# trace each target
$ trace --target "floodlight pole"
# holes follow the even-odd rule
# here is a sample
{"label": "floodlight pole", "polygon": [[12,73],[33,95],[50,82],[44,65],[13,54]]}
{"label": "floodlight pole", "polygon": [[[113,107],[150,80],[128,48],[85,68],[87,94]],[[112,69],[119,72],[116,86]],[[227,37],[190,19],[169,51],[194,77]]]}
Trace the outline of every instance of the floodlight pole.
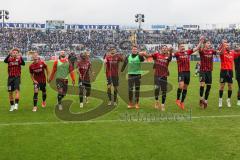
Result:
{"label": "floodlight pole", "polygon": [[[144,14],[136,14],[135,17],[136,18],[135,21],[136,22],[138,23],[138,27],[137,32],[138,38],[140,34],[140,33],[142,30],[142,24],[144,21]],[[144,36],[144,35],[142,35],[141,40],[142,38],[142,42],[143,44]]]}
{"label": "floodlight pole", "polygon": [[[2,28],[5,28],[5,20],[6,16],[10,15],[8,14],[10,13],[6,10],[0,10],[2,14],[0,15],[2,20]],[[8,13],[7,14],[7,12],[8,12]],[[7,19],[8,19],[8,18],[7,17]]]}
{"label": "floodlight pole", "polygon": [[1,14],[0,15],[1,16],[0,19],[2,19],[2,25],[1,29],[3,33],[2,45],[2,49],[3,49],[5,41],[4,40],[5,34],[4,30],[5,26],[5,17],[7,21],[9,19],[8,14],[9,16],[9,11],[5,10],[0,10]]}

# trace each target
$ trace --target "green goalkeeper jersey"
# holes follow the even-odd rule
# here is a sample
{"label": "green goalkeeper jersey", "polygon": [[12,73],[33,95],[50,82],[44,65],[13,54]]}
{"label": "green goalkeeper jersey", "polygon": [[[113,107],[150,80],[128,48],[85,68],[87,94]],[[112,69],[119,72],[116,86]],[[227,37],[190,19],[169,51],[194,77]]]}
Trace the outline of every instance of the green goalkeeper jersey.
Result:
{"label": "green goalkeeper jersey", "polygon": [[135,56],[129,55],[128,58],[128,74],[141,74],[141,61],[139,55]]}

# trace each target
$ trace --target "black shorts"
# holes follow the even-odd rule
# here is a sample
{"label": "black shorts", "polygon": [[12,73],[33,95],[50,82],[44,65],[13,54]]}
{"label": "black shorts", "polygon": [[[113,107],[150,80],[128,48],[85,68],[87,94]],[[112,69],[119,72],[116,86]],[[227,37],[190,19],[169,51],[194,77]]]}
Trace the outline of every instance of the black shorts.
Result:
{"label": "black shorts", "polygon": [[167,91],[167,77],[159,77],[155,76],[154,79],[155,88],[158,87],[160,87],[161,91]]}
{"label": "black shorts", "polygon": [[39,88],[42,92],[46,92],[46,83],[39,83],[37,84],[33,84],[34,86],[34,90],[39,90]]}
{"label": "black shorts", "polygon": [[87,88],[91,88],[91,84],[90,81],[83,81],[79,80],[78,84],[79,88],[83,87]]}
{"label": "black shorts", "polygon": [[107,85],[111,85],[111,84],[116,87],[119,86],[119,77],[115,76],[111,77],[108,77],[107,80]]}
{"label": "black shorts", "polygon": [[233,83],[233,79],[232,81],[233,75],[233,71],[231,70],[221,70],[220,73],[220,83]]}
{"label": "black shorts", "polygon": [[21,82],[20,77],[8,77],[8,85],[7,83],[8,88],[8,92],[12,92],[16,90],[20,90],[20,84]]}
{"label": "black shorts", "polygon": [[56,79],[56,83],[58,91],[59,92],[61,92],[61,94],[66,95],[67,94],[68,86],[68,80],[66,79]]}
{"label": "black shorts", "polygon": [[185,82],[183,83],[189,85],[190,81],[190,72],[181,72],[179,73],[178,74],[178,82]]}
{"label": "black shorts", "polygon": [[212,84],[212,72],[210,71],[206,71],[208,72],[200,72],[199,75],[199,81],[201,82],[205,82],[207,84]]}

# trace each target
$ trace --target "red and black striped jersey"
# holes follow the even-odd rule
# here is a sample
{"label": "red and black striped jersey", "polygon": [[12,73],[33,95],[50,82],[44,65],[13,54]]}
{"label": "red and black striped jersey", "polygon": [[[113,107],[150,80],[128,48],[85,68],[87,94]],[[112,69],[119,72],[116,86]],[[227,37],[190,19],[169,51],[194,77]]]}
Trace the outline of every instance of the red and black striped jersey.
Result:
{"label": "red and black striped jersey", "polygon": [[123,61],[123,56],[119,54],[113,54],[115,55],[108,54],[110,55],[106,55],[104,58],[105,63],[106,67],[106,76],[107,78],[112,77],[118,77],[119,67],[119,63]]}
{"label": "red and black striped jersey", "polygon": [[235,59],[240,56],[240,53],[233,51],[235,50],[231,50],[229,51],[225,50],[220,56],[221,62],[221,70],[233,70],[233,66],[234,60]]}
{"label": "red and black striped jersey", "polygon": [[213,56],[216,55],[217,52],[215,50],[211,49],[201,49],[200,51],[199,49],[200,59],[200,63],[201,63],[200,67],[200,71],[205,72],[212,71],[213,69]]}
{"label": "red and black striped jersey", "polygon": [[79,80],[90,81],[90,76],[91,62],[87,59],[85,60],[79,60],[77,64],[79,75]]}
{"label": "red and black striped jersey", "polygon": [[193,50],[187,50],[185,51],[177,52],[174,54],[177,60],[178,67],[178,71],[179,73],[182,72],[189,72],[190,70],[190,55],[193,54]]}
{"label": "red and black striped jersey", "polygon": [[4,62],[8,64],[8,76],[11,77],[20,77],[21,75],[21,66],[24,65],[25,65],[25,63],[22,57],[12,57],[9,55],[5,58]]}
{"label": "red and black striped jersey", "polygon": [[157,77],[165,77],[169,76],[169,71],[168,69],[169,63],[171,60],[171,56],[170,56],[166,54],[162,54],[157,52],[158,53],[154,53],[152,56],[154,61],[154,68],[155,70],[154,75]]}
{"label": "red and black striped jersey", "polygon": [[46,80],[45,71],[47,67],[46,63],[44,61],[40,61],[36,63],[33,62],[29,67],[29,71],[31,75],[32,74],[34,79],[39,83],[46,83]]}

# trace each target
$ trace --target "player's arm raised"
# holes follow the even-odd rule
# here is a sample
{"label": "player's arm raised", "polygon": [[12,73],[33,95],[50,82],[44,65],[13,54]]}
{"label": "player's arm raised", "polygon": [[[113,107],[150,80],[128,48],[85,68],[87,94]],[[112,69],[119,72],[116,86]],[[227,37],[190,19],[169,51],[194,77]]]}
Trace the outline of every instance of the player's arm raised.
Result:
{"label": "player's arm raised", "polygon": [[174,48],[170,47],[168,49],[168,60],[169,62],[172,61],[172,57],[173,49]]}
{"label": "player's arm raised", "polygon": [[171,57],[177,57],[178,56],[177,51],[174,51],[171,53]]}
{"label": "player's arm raised", "polygon": [[145,51],[141,51],[140,53],[139,51],[139,55],[143,57],[148,58],[153,56],[153,54],[149,54]]}
{"label": "player's arm raised", "polygon": [[25,66],[25,62],[22,56],[20,56],[21,62],[21,64],[19,65]]}
{"label": "player's arm raised", "polygon": [[238,47],[233,50],[234,52],[234,59],[239,57],[240,55],[240,48]]}
{"label": "player's arm raised", "polygon": [[8,61],[11,55],[11,52],[9,52],[8,56],[4,59],[4,63],[9,63],[9,61]]}
{"label": "player's arm raised", "polygon": [[140,54],[139,59],[140,57],[140,62],[144,62],[145,59],[143,55],[142,57]]}
{"label": "player's arm raised", "polygon": [[221,44],[220,45],[218,50],[217,53],[221,55],[222,54],[223,54],[226,48],[226,46],[227,40],[223,39]]}
{"label": "player's arm raised", "polygon": [[171,57],[175,57],[179,55],[177,55],[178,51],[179,50],[174,49],[172,46],[168,48],[169,52],[170,55],[171,53]]}
{"label": "player's arm raised", "polygon": [[198,44],[194,49],[193,47],[193,53],[199,50],[201,47],[205,39],[205,37],[203,36],[201,36]]}
{"label": "player's arm raised", "polygon": [[239,54],[240,52],[240,45],[236,45],[234,48],[234,52],[237,54]]}

